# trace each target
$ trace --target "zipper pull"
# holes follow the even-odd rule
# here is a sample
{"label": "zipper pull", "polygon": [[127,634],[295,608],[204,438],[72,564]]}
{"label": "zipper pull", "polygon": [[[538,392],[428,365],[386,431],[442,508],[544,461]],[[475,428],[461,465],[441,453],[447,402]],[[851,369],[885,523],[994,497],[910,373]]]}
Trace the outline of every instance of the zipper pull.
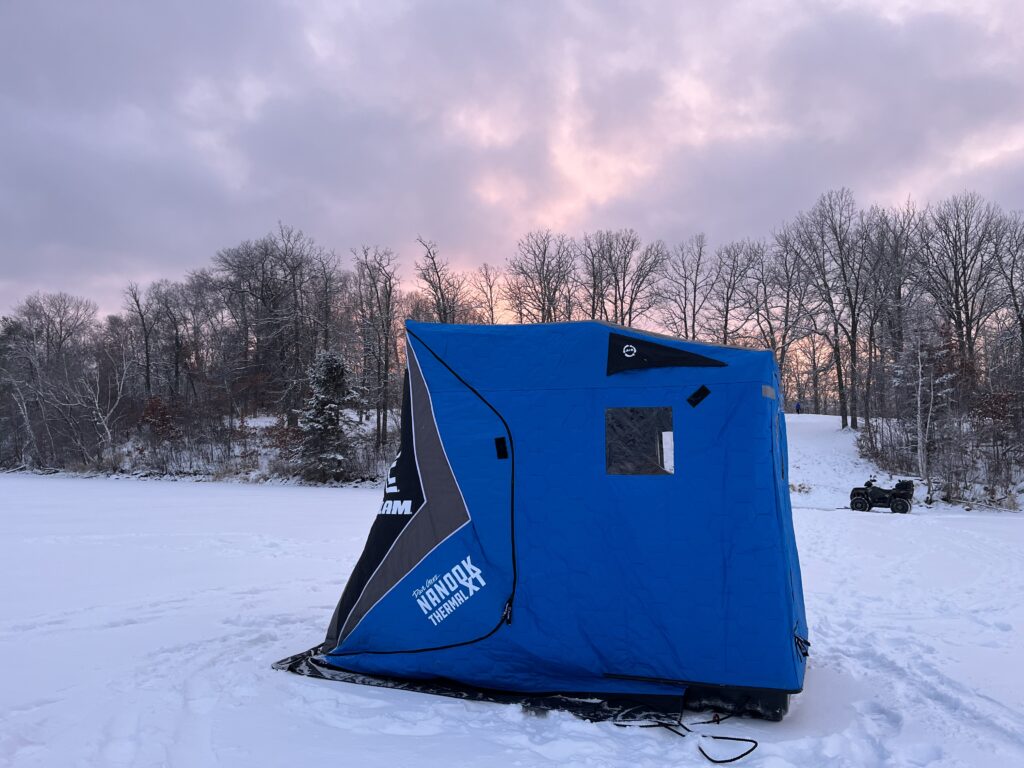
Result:
{"label": "zipper pull", "polygon": [[807,639],[803,638],[798,635],[794,635],[794,640],[797,648],[801,655],[805,658],[809,656],[809,648],[811,644]]}

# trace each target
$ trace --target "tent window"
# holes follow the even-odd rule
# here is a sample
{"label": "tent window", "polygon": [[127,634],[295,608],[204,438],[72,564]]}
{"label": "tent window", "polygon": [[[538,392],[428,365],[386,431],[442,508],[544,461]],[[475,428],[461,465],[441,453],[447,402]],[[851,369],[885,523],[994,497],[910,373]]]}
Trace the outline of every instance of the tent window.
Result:
{"label": "tent window", "polygon": [[662,475],[674,473],[674,438],[671,407],[606,408],[606,470],[608,474],[631,475]]}

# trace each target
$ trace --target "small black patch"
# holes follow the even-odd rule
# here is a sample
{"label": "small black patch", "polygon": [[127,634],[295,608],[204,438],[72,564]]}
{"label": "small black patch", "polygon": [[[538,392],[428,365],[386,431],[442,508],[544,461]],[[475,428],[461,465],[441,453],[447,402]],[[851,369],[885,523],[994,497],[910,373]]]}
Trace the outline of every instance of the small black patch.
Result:
{"label": "small black patch", "polygon": [[687,401],[692,407],[696,407],[710,394],[710,390],[705,385],[701,385],[698,389],[693,392],[687,399]]}
{"label": "small black patch", "polygon": [[508,449],[507,442],[505,437],[496,437],[494,441],[495,445],[497,458],[501,460],[508,459]]}

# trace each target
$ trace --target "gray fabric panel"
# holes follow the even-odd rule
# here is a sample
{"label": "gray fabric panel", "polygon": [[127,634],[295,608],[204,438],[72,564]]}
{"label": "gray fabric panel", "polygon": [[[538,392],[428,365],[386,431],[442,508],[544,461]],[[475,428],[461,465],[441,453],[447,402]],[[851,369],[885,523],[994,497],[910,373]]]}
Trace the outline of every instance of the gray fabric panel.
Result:
{"label": "gray fabric panel", "polygon": [[341,633],[342,642],[370,609],[438,544],[470,518],[446,458],[431,408],[429,392],[409,340],[410,389],[416,459],[426,502],[407,524],[374,574],[369,580],[347,619]]}

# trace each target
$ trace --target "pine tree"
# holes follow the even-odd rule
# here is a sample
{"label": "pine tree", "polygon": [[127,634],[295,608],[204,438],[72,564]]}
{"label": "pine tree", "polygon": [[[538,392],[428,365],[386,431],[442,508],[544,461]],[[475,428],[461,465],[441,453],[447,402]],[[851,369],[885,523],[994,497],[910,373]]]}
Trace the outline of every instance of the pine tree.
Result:
{"label": "pine tree", "polygon": [[336,352],[320,352],[308,371],[311,393],[299,417],[299,426],[302,436],[300,452],[301,456],[301,473],[305,479],[321,482],[350,479],[352,459],[352,447],[349,432],[351,424],[344,411],[350,397],[343,360]]}

